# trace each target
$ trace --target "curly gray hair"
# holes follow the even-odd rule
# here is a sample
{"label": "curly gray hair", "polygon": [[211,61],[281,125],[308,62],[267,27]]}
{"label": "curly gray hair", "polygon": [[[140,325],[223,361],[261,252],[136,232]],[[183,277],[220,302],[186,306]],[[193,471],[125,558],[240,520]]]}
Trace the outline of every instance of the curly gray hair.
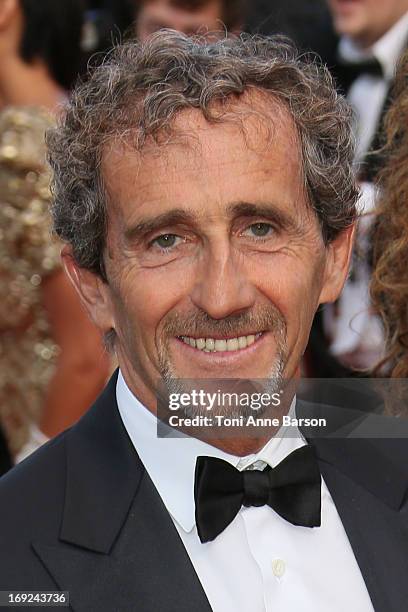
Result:
{"label": "curly gray hair", "polygon": [[61,239],[71,245],[76,262],[82,267],[92,270],[106,280],[103,259],[107,227],[106,196],[101,169],[102,155],[108,141],[116,137],[132,137],[135,147],[141,150],[147,137],[156,137],[170,128],[176,116],[185,109],[200,109],[208,122],[223,121],[223,115],[215,111],[216,103],[222,104],[251,90],[260,92],[289,110],[297,131],[301,150],[304,184],[309,203],[319,219],[324,240],[328,243],[355,221],[357,193],[352,167],[354,144],[351,128],[351,112],[344,98],[336,93],[330,74],[315,58],[302,57],[289,40],[280,36],[266,37],[243,35],[207,43],[170,30],[157,32],[143,44],[130,42],[111,51],[101,66],[74,92],[66,113],[56,128],[48,134],[49,160],[54,171],[53,188],[54,199],[52,210],[55,231]]}

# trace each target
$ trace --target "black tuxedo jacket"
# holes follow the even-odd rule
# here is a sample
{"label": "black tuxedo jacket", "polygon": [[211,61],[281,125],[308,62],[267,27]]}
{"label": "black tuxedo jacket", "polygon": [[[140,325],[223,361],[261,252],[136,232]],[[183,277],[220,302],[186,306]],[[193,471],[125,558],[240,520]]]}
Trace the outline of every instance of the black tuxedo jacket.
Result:
{"label": "black tuxedo jacket", "polygon": [[[116,378],[115,374],[104,392],[87,414],[71,429],[57,437],[0,479],[0,590],[69,590],[71,609],[77,612],[210,612],[210,605],[171,518],[134,449],[120,418],[115,397]],[[322,439],[310,441],[315,447],[322,473],[336,505],[368,589],[376,612],[404,612],[408,599],[408,513],[407,440]],[[339,582],[339,589],[348,588]]]}

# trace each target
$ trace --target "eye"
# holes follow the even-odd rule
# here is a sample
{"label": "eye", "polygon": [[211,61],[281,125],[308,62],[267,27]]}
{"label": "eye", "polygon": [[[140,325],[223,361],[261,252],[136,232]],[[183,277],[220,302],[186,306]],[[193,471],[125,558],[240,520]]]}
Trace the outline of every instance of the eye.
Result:
{"label": "eye", "polygon": [[244,233],[249,231],[253,238],[254,237],[261,238],[269,236],[273,233],[274,229],[272,225],[268,223],[264,222],[257,222],[259,223],[252,224],[246,229]]}
{"label": "eye", "polygon": [[174,234],[164,234],[159,236],[152,240],[150,244],[153,246],[157,246],[161,249],[165,250],[169,249],[173,247],[177,244],[177,240],[181,240],[181,238]]}

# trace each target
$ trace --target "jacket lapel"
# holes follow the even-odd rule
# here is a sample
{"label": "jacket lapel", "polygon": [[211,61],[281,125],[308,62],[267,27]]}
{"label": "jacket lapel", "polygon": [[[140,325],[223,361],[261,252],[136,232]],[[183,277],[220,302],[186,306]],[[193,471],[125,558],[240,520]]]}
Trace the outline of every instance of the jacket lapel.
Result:
{"label": "jacket lapel", "polygon": [[38,541],[32,543],[34,549],[60,589],[70,593],[70,604],[74,612],[105,611],[119,610],[123,612],[139,609],[145,612],[164,610],[171,612],[210,612],[211,608],[171,518],[135,451],[120,418],[116,403],[116,374],[90,412],[67,434],[65,503],[58,543]]}
{"label": "jacket lapel", "polygon": [[400,612],[405,609],[408,598],[408,525],[407,504],[399,510],[391,507],[330,464],[321,461],[321,472],[333,499],[346,532],[376,612]]}
{"label": "jacket lapel", "polygon": [[303,431],[309,442],[315,449],[322,475],[334,501],[356,558],[376,612],[400,612],[405,609],[408,598],[408,500],[407,446],[408,425],[405,419],[399,419],[335,407],[313,406],[302,403],[299,412],[303,415],[324,417],[330,415],[330,432],[320,432],[319,437],[312,437]]}

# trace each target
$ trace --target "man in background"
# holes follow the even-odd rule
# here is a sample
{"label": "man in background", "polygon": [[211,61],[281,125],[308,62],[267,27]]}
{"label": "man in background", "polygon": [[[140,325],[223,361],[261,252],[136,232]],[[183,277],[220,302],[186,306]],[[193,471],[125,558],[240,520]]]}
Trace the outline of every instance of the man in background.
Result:
{"label": "man in background", "polygon": [[162,28],[170,28],[191,35],[222,30],[225,28],[230,32],[241,30],[244,18],[245,0],[135,0],[135,26],[137,37],[143,41],[150,34]]}
{"label": "man in background", "polygon": [[247,23],[248,31],[255,34],[284,34],[293,39],[299,49],[306,52],[311,51],[317,53],[327,65],[333,65],[338,39],[333,29],[331,16],[326,0],[277,0],[252,0],[247,17]]}
{"label": "man in background", "polygon": [[317,376],[348,376],[353,369],[370,368],[381,358],[383,343],[382,330],[378,319],[371,311],[368,287],[371,270],[370,260],[372,221],[375,204],[375,181],[382,164],[380,148],[382,143],[382,125],[384,114],[390,103],[393,82],[397,64],[407,45],[408,37],[408,0],[389,0],[382,2],[375,0],[328,0],[335,29],[340,36],[335,74],[340,87],[355,111],[355,134],[357,142],[355,168],[362,192],[360,208],[364,215],[360,222],[355,253],[350,276],[341,296],[335,305],[325,308],[324,313],[318,313],[314,326],[310,348],[313,374]]}

